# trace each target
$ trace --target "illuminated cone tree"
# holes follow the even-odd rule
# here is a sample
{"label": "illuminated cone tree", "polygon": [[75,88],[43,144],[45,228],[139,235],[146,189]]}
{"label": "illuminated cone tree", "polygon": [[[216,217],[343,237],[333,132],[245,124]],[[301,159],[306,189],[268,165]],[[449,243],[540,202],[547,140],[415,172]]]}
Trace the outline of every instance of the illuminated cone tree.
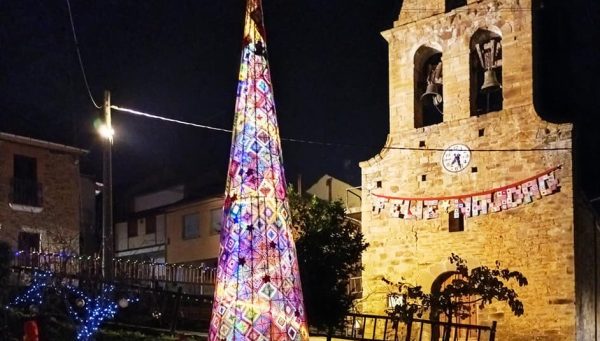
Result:
{"label": "illuminated cone tree", "polygon": [[224,207],[216,288],[209,335],[209,340],[308,340],[308,335],[296,252],[291,232],[290,212],[288,205],[279,134],[268,63],[261,0],[247,0],[244,36],[231,151]]}

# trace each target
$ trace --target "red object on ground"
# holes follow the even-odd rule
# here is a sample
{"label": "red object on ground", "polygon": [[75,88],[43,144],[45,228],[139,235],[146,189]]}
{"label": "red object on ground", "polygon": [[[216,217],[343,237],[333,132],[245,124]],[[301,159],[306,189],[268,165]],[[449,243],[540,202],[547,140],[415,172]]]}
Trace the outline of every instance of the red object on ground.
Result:
{"label": "red object on ground", "polygon": [[39,331],[37,322],[34,320],[30,320],[25,322],[24,327],[24,335],[23,340],[26,341],[39,341]]}

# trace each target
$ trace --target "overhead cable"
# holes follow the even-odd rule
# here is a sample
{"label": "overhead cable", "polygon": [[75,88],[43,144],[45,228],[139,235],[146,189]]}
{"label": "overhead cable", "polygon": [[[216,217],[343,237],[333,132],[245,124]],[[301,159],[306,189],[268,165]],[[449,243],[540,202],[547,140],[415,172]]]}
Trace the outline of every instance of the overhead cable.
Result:
{"label": "overhead cable", "polygon": [[[446,148],[409,147],[401,146],[383,146],[351,144],[319,141],[295,138],[283,138],[282,136],[281,140],[289,142],[309,144],[335,147],[354,148],[368,148],[396,150],[423,151],[446,151]],[[179,124],[189,126],[216,131],[231,133],[232,130],[200,124],[179,120],[126,108],[123,108],[112,104],[110,108],[123,112],[135,115]],[[565,151],[569,151],[573,149],[569,147],[555,147],[551,148],[518,148],[496,149],[469,149],[473,152],[532,152]]]}
{"label": "overhead cable", "polygon": [[80,67],[87,92],[92,103],[97,109],[101,108],[95,101],[90,88],[87,78],[82,58],[80,51],[77,37],[73,18],[70,4],[70,0],[66,0],[67,4],[70,22],[72,30],[73,36]]}

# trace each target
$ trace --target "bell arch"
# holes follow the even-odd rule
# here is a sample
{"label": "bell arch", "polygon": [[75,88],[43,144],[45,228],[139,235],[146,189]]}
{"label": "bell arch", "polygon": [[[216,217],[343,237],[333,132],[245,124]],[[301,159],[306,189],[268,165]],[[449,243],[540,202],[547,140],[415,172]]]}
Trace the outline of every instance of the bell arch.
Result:
{"label": "bell arch", "polygon": [[503,102],[502,51],[502,38],[500,34],[489,29],[478,29],[472,36],[470,42],[470,116],[479,116],[491,112],[503,110]]}
{"label": "bell arch", "polygon": [[442,62],[442,51],[428,46],[421,46],[416,51],[414,57],[414,127],[419,128],[440,123],[443,121],[443,85]]}
{"label": "bell arch", "polygon": [[445,0],[445,12],[447,13],[459,7],[465,6],[467,5],[467,1],[465,0]]}

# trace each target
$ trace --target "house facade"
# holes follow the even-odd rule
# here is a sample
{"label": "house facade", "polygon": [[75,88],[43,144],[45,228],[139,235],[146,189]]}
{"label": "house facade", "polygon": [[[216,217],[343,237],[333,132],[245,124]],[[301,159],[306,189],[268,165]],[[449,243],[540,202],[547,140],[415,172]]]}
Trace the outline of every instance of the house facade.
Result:
{"label": "house facade", "polygon": [[167,240],[167,262],[172,263],[182,263],[199,265],[211,267],[216,267],[220,246],[220,233],[222,218],[223,200],[223,196],[207,196],[207,197],[171,206],[166,212]]}
{"label": "house facade", "polygon": [[341,180],[327,174],[325,174],[306,190],[306,193],[313,195],[319,198],[330,202],[335,201],[341,201],[344,205],[346,209],[346,213],[349,217],[360,221],[361,207],[361,195],[362,193],[360,187],[353,186]]}
{"label": "house facade", "polygon": [[516,318],[507,304],[495,303],[475,311],[468,323],[487,324],[498,321],[498,340],[592,340],[597,330],[597,285],[592,274],[597,255],[590,258],[578,250],[586,250],[589,257],[598,245],[591,236],[594,226],[589,222],[577,226],[574,199],[571,124],[554,124],[541,119],[533,106],[532,1],[501,0],[493,1],[405,0],[395,26],[382,34],[389,44],[389,74],[390,128],[387,143],[378,155],[362,163],[362,228],[369,247],[363,255],[363,313],[383,314],[391,288],[381,280],[403,281],[423,287],[426,292],[440,290],[455,274],[447,258],[453,253],[460,255],[471,268],[481,265],[494,266],[495,262],[524,274],[530,282],[528,286],[515,288],[524,304],[525,314]]}
{"label": "house facade", "polygon": [[166,257],[166,211],[167,207],[184,199],[184,185],[179,185],[160,190],[134,196],[130,206],[131,210],[127,215],[125,219],[115,224],[115,256],[121,258],[129,258],[160,263],[165,263]]}
{"label": "house facade", "polygon": [[41,140],[0,132],[0,239],[9,242],[14,250],[60,252],[79,253],[79,241],[81,224],[81,186],[82,180],[80,176],[79,159],[89,152],[82,149]]}

